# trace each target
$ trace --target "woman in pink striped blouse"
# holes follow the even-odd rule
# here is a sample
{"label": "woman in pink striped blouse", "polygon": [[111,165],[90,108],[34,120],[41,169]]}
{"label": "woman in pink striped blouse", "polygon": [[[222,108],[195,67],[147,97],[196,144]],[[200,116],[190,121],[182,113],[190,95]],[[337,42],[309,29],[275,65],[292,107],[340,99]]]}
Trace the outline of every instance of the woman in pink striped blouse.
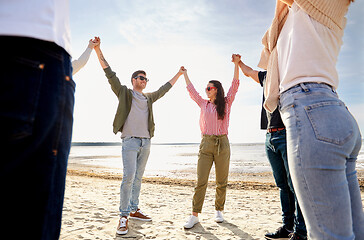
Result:
{"label": "woman in pink striped blouse", "polygon": [[234,77],[232,84],[225,98],[224,90],[220,82],[215,80],[209,81],[206,88],[206,94],[209,100],[203,99],[195,89],[187,74],[187,70],[182,67],[187,86],[187,89],[191,97],[198,105],[201,109],[200,120],[200,127],[202,135],[202,139],[199,150],[197,169],[197,184],[193,198],[193,204],[192,214],[184,226],[187,230],[199,222],[198,213],[201,213],[206,191],[210,171],[213,163],[215,163],[216,179],[216,198],[215,203],[216,215],[215,222],[223,222],[222,212],[224,208],[228,178],[230,158],[230,146],[228,138],[228,129],[231,106],[239,87],[239,68],[238,64],[240,60],[240,56],[234,54],[231,60],[235,63]]}

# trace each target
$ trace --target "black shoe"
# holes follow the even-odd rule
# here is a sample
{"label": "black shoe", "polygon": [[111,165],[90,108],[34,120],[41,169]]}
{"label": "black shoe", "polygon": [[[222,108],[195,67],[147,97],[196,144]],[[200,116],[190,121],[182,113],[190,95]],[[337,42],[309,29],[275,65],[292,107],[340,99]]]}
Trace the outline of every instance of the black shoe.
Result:
{"label": "black shoe", "polygon": [[307,240],[307,237],[304,237],[300,235],[297,233],[292,233],[288,236],[290,236],[289,240]]}
{"label": "black shoe", "polygon": [[275,233],[267,233],[265,236],[266,239],[273,239],[271,240],[278,239],[289,239],[290,235],[291,233],[292,235],[292,232],[283,227],[279,227]]}

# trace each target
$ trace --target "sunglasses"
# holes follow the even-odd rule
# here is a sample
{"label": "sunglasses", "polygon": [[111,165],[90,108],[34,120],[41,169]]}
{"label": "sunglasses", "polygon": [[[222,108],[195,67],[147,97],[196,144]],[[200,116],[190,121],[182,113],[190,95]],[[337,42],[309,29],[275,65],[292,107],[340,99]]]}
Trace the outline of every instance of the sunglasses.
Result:
{"label": "sunglasses", "polygon": [[147,82],[149,81],[149,79],[143,76],[137,76],[133,78],[137,79],[138,79],[138,78],[143,81],[143,80]]}
{"label": "sunglasses", "polygon": [[212,89],[218,89],[215,87],[207,87],[206,90],[209,91]]}

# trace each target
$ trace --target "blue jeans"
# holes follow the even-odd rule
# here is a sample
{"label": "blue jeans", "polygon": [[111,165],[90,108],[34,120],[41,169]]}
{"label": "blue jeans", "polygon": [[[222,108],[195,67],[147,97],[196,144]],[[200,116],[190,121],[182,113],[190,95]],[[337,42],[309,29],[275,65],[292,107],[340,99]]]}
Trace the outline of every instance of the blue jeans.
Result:
{"label": "blue jeans", "polygon": [[295,232],[305,237],[307,234],[305,223],[297,200],[294,191],[289,171],[288,163],[287,159],[286,136],[286,130],[282,130],[277,132],[267,133],[266,138],[265,147],[267,156],[271,165],[275,182],[277,186],[280,190],[280,198],[282,210],[282,218],[283,224],[286,229],[290,230],[294,229]]}
{"label": "blue jeans", "polygon": [[129,216],[130,211],[135,211],[138,209],[139,199],[140,192],[142,179],[149,155],[150,152],[151,140],[147,138],[125,137],[122,142],[122,149],[123,171],[123,176],[120,191],[120,216]]}
{"label": "blue jeans", "polygon": [[0,204],[2,208],[1,215],[4,220],[0,228],[4,232],[13,232],[16,239],[19,234],[25,234],[35,239],[59,239],[64,195],[67,164],[71,141],[75,85],[72,79],[72,69],[69,55],[61,48],[53,43],[29,38],[11,37],[0,37],[0,44],[4,49],[0,62],[0,152],[1,156],[0,167],[0,185],[1,193]]}
{"label": "blue jeans", "polygon": [[364,215],[359,186],[355,168],[357,156],[361,147],[361,135],[355,120],[342,101],[339,100],[337,95],[329,85],[313,83],[303,83],[293,87],[282,94],[280,100],[281,117],[287,129],[287,146],[289,166],[294,188],[306,222],[309,239],[364,239]]}

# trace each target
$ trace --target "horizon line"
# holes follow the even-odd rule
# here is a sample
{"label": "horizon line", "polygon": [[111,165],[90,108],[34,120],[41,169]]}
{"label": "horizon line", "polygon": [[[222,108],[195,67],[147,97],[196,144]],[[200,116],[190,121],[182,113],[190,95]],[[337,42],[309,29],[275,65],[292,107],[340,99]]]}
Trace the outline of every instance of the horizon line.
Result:
{"label": "horizon line", "polygon": [[[89,142],[71,142],[71,146],[121,146],[121,142],[102,142],[93,141]],[[158,142],[156,143],[152,143],[152,145],[198,145],[201,143],[199,142],[169,142],[171,143],[165,142]],[[234,145],[249,145],[264,144],[264,142],[259,142],[241,143],[233,143],[235,142],[229,144]]]}

